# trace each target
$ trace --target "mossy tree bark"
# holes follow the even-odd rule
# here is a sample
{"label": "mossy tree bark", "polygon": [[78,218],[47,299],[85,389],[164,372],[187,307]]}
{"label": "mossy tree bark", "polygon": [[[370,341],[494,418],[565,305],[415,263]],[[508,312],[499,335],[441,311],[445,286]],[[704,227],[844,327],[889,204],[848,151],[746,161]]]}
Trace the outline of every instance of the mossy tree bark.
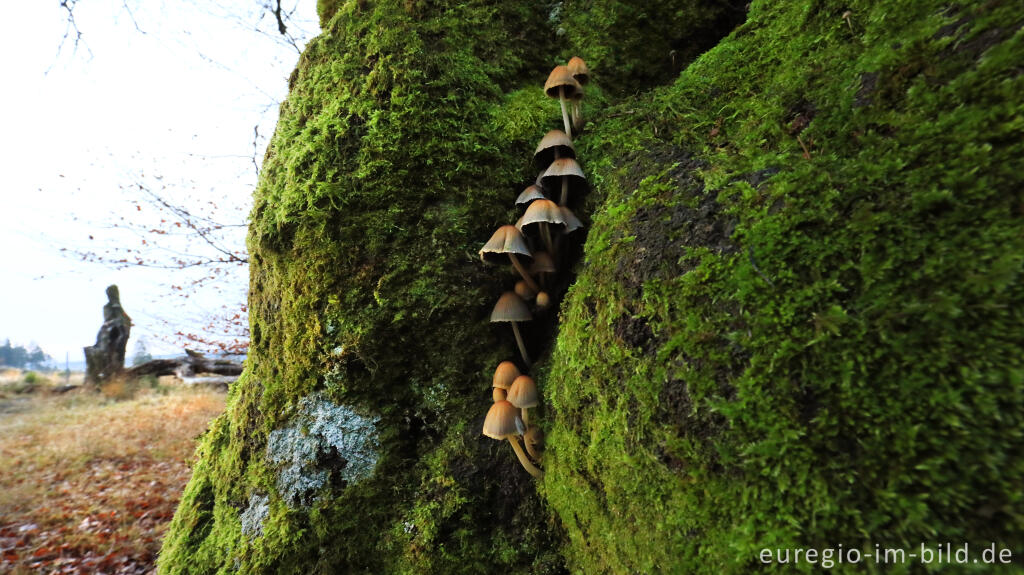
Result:
{"label": "mossy tree bark", "polygon": [[[1022,156],[1021,17],[997,3],[959,7],[933,2],[752,2],[748,22],[687,68],[689,61],[745,15],[719,2],[320,2],[325,30],[301,58],[257,190],[250,234],[252,348],[246,372],[231,392],[229,408],[203,439],[196,470],[165,542],[161,572],[546,573],[658,572],[745,573],[757,567],[759,549],[928,541],[1019,542],[1024,449],[1022,380],[1021,175],[1014,162]],[[554,352],[539,357],[537,379],[547,405],[536,415],[547,433],[544,480],[536,484],[500,444],[480,436],[494,366],[516,354],[511,332],[486,322],[491,305],[515,277],[497,277],[473,256],[495,227],[515,221],[514,198],[533,178],[530,155],[538,139],[561,119],[540,88],[549,69],[575,53],[587,59],[596,77],[586,93],[592,122],[576,148],[594,186],[583,213],[594,213],[580,274],[565,300]]]}

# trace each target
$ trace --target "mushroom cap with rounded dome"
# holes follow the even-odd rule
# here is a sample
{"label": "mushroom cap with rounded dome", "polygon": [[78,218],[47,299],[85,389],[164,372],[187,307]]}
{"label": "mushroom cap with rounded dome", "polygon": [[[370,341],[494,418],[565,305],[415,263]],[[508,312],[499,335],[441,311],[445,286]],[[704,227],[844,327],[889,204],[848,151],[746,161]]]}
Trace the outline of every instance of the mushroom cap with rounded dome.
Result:
{"label": "mushroom cap with rounded dome", "polygon": [[564,88],[564,94],[566,98],[572,98],[580,85],[573,77],[568,67],[563,65],[560,65],[555,67],[549,75],[544,87],[546,95],[553,98],[559,98],[559,88]]}
{"label": "mushroom cap with rounded dome", "polygon": [[583,227],[582,223],[569,208],[565,206],[561,206],[562,216],[566,226],[562,233],[568,234]]}
{"label": "mushroom cap with rounded dome", "polygon": [[588,67],[583,59],[577,56],[573,56],[567,64],[567,67],[574,78],[580,85],[586,85],[589,80],[589,71]]}
{"label": "mushroom cap with rounded dome", "polygon": [[543,200],[536,200],[531,203],[517,225],[522,232],[527,226],[539,223],[547,223],[552,224],[565,225],[562,212],[557,204],[550,200],[545,199]]}
{"label": "mushroom cap with rounded dome", "polygon": [[490,322],[510,322],[529,321],[533,319],[530,310],[524,301],[513,291],[508,291],[503,294],[495,305],[490,316]]}
{"label": "mushroom cap with rounded dome", "polygon": [[524,281],[522,280],[516,282],[513,291],[521,298],[525,301],[531,300],[536,297],[537,292]]}
{"label": "mushroom cap with rounded dome", "polygon": [[482,261],[489,263],[508,263],[507,255],[511,253],[520,256],[531,258],[532,254],[520,230],[513,225],[503,225],[496,230],[492,236],[479,252]]}
{"label": "mushroom cap with rounded dome", "polygon": [[515,204],[518,206],[524,204],[528,204],[533,201],[539,199],[547,199],[542,188],[538,185],[534,184],[527,187],[523,191],[517,198]]}
{"label": "mushroom cap with rounded dome", "polygon": [[568,178],[568,191],[571,197],[577,197],[586,193],[588,188],[586,178],[582,169],[577,161],[572,158],[562,158],[553,161],[547,169],[539,178],[541,186],[546,190],[561,190],[562,178]]}
{"label": "mushroom cap with rounded dome", "polygon": [[544,291],[540,291],[535,297],[536,304],[539,309],[543,310],[549,307],[551,303],[550,295]]}
{"label": "mushroom cap with rounded dome", "polygon": [[532,408],[539,405],[539,400],[536,383],[531,376],[521,375],[513,381],[512,386],[508,389],[507,401],[517,408]]}
{"label": "mushroom cap with rounded dome", "polygon": [[521,375],[521,373],[513,362],[509,361],[503,361],[497,366],[492,379],[492,387],[504,389],[509,389],[515,379]]}
{"label": "mushroom cap with rounded dome", "polygon": [[555,158],[556,150],[559,157],[576,157],[574,146],[571,139],[561,130],[550,130],[542,139],[539,143],[535,151],[534,159],[539,169],[544,170]]}
{"label": "mushroom cap with rounded dome", "polygon": [[483,427],[483,435],[499,440],[503,440],[518,433],[518,427],[515,420],[519,417],[519,409],[506,400],[500,400],[494,402],[487,413]]}

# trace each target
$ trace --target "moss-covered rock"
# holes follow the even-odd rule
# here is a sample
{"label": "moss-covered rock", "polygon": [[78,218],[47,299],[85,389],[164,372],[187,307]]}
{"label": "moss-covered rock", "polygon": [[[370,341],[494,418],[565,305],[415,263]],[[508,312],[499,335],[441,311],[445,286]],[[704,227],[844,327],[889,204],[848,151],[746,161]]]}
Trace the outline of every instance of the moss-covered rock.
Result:
{"label": "moss-covered rock", "polygon": [[[683,66],[745,16],[723,2],[355,2],[319,2],[324,31],[303,53],[263,168],[250,228],[252,345],[245,375],[232,389],[228,410],[202,439],[195,471],[163,547],[161,572],[404,573],[744,573],[758,569],[761,548],[906,546],[943,541],[999,544],[1023,554],[1024,419],[1022,178],[1024,86],[1021,16],[1007,3],[754,1],[743,25],[683,70]],[[545,324],[530,327],[545,404],[537,415],[547,431],[546,478],[534,484],[506,446],[480,437],[493,366],[515,354],[511,334],[487,325],[487,312],[512,275],[482,267],[474,254],[496,226],[514,221],[513,199],[533,177],[530,153],[544,131],[559,126],[558,107],[538,89],[551,66],[575,52],[592,62],[597,83],[587,88],[588,129],[577,149],[594,189],[580,214],[591,225],[581,266],[564,302],[553,350],[544,347]],[[774,569],[814,571],[807,563]]]}

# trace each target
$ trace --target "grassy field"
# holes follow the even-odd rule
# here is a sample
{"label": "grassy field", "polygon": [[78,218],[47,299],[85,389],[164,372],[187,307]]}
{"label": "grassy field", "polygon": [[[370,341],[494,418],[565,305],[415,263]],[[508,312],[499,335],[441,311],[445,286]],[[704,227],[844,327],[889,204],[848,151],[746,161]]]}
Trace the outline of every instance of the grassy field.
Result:
{"label": "grassy field", "polygon": [[224,392],[189,388],[153,381],[152,385],[134,386],[111,384],[98,393],[76,390],[61,394],[53,393],[53,385],[65,383],[63,378],[39,378],[26,385],[24,375],[0,374],[0,573],[147,573],[153,570],[162,537],[189,476],[195,440],[207,428],[209,421],[224,409]]}

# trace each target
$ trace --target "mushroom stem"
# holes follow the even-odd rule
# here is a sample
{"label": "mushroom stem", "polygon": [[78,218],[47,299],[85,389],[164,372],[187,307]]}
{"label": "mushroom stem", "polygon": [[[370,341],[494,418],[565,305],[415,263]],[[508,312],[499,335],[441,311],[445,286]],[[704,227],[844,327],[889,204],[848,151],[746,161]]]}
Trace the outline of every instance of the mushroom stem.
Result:
{"label": "mushroom stem", "polygon": [[541,222],[541,235],[549,254],[551,254],[552,258],[558,257],[557,255],[552,241],[548,222]]}
{"label": "mushroom stem", "polygon": [[559,98],[564,126],[565,132],[571,142],[572,139],[570,123],[566,108],[565,95],[565,90],[564,85],[559,87]]}
{"label": "mushroom stem", "polygon": [[522,408],[521,411],[521,416],[524,426],[529,427],[528,410],[528,408]]}
{"label": "mushroom stem", "polygon": [[532,363],[526,351],[524,341],[519,330],[517,322],[513,321],[509,323],[511,323],[519,349],[525,364],[528,368],[532,366]]}
{"label": "mushroom stem", "polygon": [[508,440],[511,444],[521,464],[529,473],[535,477],[540,478],[544,477],[544,472],[538,468],[531,462],[530,462],[515,436],[513,435],[508,436]]}
{"label": "mushroom stem", "polygon": [[518,259],[514,253],[508,252],[509,258],[513,266],[519,273],[530,288],[535,292],[541,291],[538,285],[529,274],[518,260]]}
{"label": "mushroom stem", "polygon": [[566,206],[568,198],[568,176],[563,176],[562,179],[561,192],[559,206]]}

